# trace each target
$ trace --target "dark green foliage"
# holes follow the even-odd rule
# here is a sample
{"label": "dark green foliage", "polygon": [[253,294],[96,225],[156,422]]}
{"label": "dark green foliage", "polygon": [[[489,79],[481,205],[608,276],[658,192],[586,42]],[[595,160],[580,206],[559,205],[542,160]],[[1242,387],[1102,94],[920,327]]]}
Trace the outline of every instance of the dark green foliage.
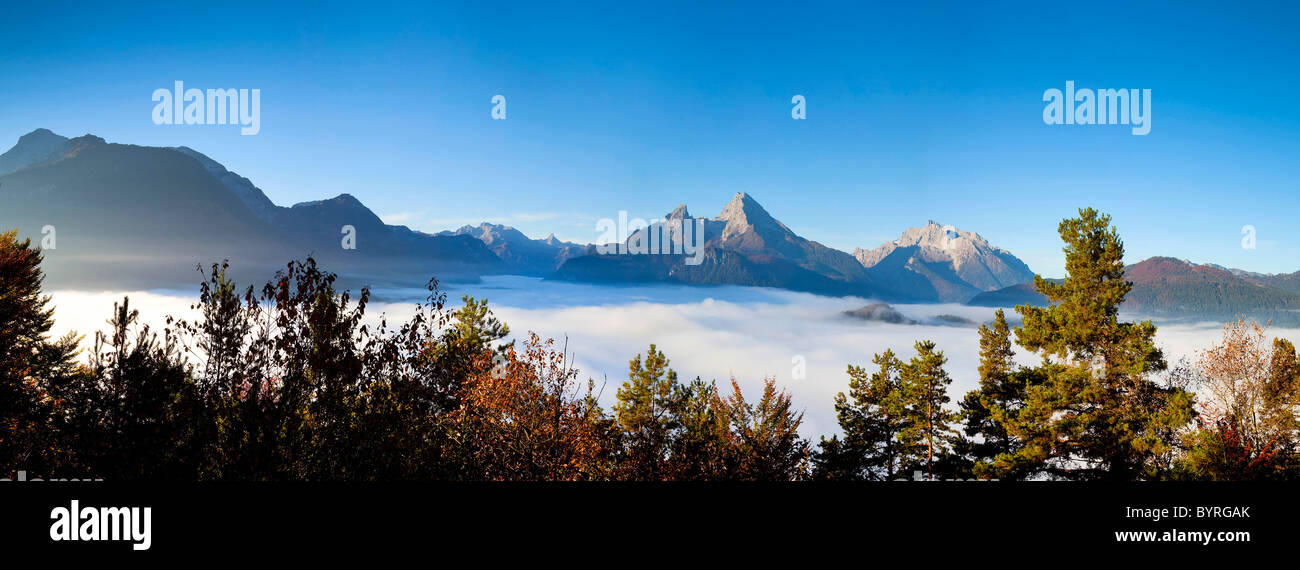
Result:
{"label": "dark green foliage", "polygon": [[26,470],[50,477],[99,477],[109,479],[294,480],[454,479],[519,480],[802,480],[880,480],[929,478],[1192,479],[1210,480],[1287,479],[1300,474],[1300,359],[1289,342],[1237,335],[1241,366],[1219,366],[1212,377],[1248,387],[1249,419],[1238,405],[1220,417],[1198,417],[1178,372],[1158,381],[1167,367],[1150,322],[1120,322],[1117,312],[1133,285],[1124,279],[1123,244],[1106,216],[1087,208],[1060,225],[1069,276],[1061,281],[1035,280],[1045,306],[1019,306],[1024,324],[1015,330],[1016,344],[1042,359],[1035,367],[1016,366],[1010,328],[1002,311],[980,331],[980,385],[952,407],[945,354],[931,341],[915,342],[915,355],[904,363],[891,350],[874,356],[875,370],[849,365],[849,389],[834,398],[841,434],[822,441],[815,455],[798,432],[804,416],[769,377],[756,401],[747,401],[734,378],[728,395],[699,378],[683,385],[655,344],[632,360],[611,414],[600,408],[595,382],[579,383],[566,348],[531,335],[517,348],[485,302],[464,296],[462,308],[448,310],[434,280],[410,319],[391,329],[383,316],[367,318],[368,289],[355,296],[335,289],[335,276],[319,269],[313,259],[289,264],[260,289],[238,289],[222,264],[205,273],[194,322],[170,320],[161,332],[140,325],[128,299],[114,307],[107,333],[97,335],[86,365],[77,363],[77,336],[51,340],[52,312],[41,290],[40,253],[11,232],[0,235],[0,471]]}
{"label": "dark green foliage", "polygon": [[669,461],[665,476],[671,480],[714,480],[727,478],[729,463],[727,455],[728,448],[729,418],[718,406],[719,398],[716,384],[697,378],[689,383],[678,386],[672,404],[672,413],[676,421],[678,430],[669,445]]}
{"label": "dark green foliage", "polygon": [[161,333],[137,324],[138,314],[126,300],[114,307],[107,334],[97,334],[88,366],[76,364],[77,337],[48,341],[53,315],[40,291],[40,253],[10,233],[0,240],[0,365],[0,467],[55,477],[89,477],[109,479],[326,480],[398,479],[583,480],[622,478],[639,480],[798,479],[804,475],[808,444],[797,433],[803,415],[792,410],[790,397],[768,381],[758,402],[746,402],[733,381],[734,394],[724,400],[712,382],[678,383],[665,355],[654,348],[633,360],[613,417],[600,409],[593,381],[582,391],[566,352],[531,334],[521,352],[503,341],[510,329],[493,316],[486,303],[466,296],[462,308],[448,312],[435,281],[411,318],[392,329],[384,318],[366,319],[369,290],[353,295],[335,290],[335,276],[320,270],[313,259],[290,263],[260,289],[238,289],[222,263],[205,272],[194,321],[171,320]]}
{"label": "dark green foliage", "polygon": [[173,337],[166,333],[161,339],[146,327],[135,327],[138,312],[130,308],[129,299],[124,300],[115,306],[109,334],[97,333],[88,373],[74,376],[71,382],[52,387],[68,413],[60,416],[62,432],[80,434],[75,446],[79,464],[97,467],[80,475],[116,480],[147,478],[194,479],[198,474],[201,434],[196,431],[206,414],[196,385]]}
{"label": "dark green foliage", "polygon": [[1005,428],[1025,443],[1007,463],[1027,467],[1050,477],[1126,480],[1157,477],[1163,460],[1171,453],[1177,431],[1193,419],[1191,394],[1179,388],[1159,385],[1150,376],[1167,368],[1162,352],[1154,344],[1155,326],[1150,322],[1131,323],[1118,321],[1118,310],[1133,285],[1124,279],[1123,245],[1108,216],[1083,208],[1078,218],[1064,220],[1059,227],[1065,246],[1067,278],[1059,285],[1037,277],[1035,286],[1052,303],[1047,307],[1018,306],[1024,325],[1016,330],[1019,345],[1043,357],[1043,382],[1027,390],[1025,406]]}
{"label": "dark green foliage", "polygon": [[51,342],[47,336],[53,324],[53,310],[49,305],[49,298],[39,292],[44,275],[39,266],[42,259],[40,251],[32,247],[30,240],[17,241],[17,230],[0,233],[0,472],[10,476],[19,468],[40,469],[57,469],[66,466],[64,443],[47,423],[47,419],[57,415],[60,403],[48,387],[71,382],[80,372],[74,362],[77,340],[73,335]]}
{"label": "dark green foliage", "polygon": [[835,405],[840,427],[844,433],[844,438],[822,439],[821,450],[816,457],[816,477],[823,478],[857,480],[891,480],[904,469],[906,461],[905,445],[898,440],[911,421],[906,410],[908,404],[906,390],[901,378],[902,364],[890,349],[881,354],[875,355],[873,361],[878,367],[878,372],[868,373],[863,367],[848,365],[849,392],[836,394]]}
{"label": "dark green foliage", "polygon": [[629,362],[629,378],[618,391],[614,412],[623,434],[624,463],[628,469],[624,477],[635,480],[659,480],[663,478],[673,432],[678,429],[678,420],[672,413],[676,399],[681,396],[677,386],[677,374],[668,367],[668,359],[651,344],[644,359],[639,355]]}
{"label": "dark green foliage", "polygon": [[917,353],[909,362],[903,363],[889,350],[872,358],[879,370],[871,374],[857,365],[848,367],[850,392],[836,395],[836,409],[843,436],[821,440],[821,448],[814,460],[814,477],[821,479],[860,480],[888,480],[912,478],[917,471],[928,478],[955,476],[968,470],[963,461],[951,454],[957,417],[948,407],[947,387],[952,382],[944,368],[946,359],[932,341],[919,341],[914,345]]}
{"label": "dark green foliage", "polygon": [[971,462],[971,474],[978,478],[1019,479],[1026,475],[1013,461],[1023,446],[1023,441],[1007,432],[1006,426],[1014,422],[1020,410],[1024,407],[1027,389],[1041,382],[1042,376],[1037,369],[1020,369],[1015,365],[1010,330],[1003,311],[998,309],[992,327],[985,325],[979,328],[980,345],[979,387],[967,393],[960,405],[964,422],[963,437],[956,444],[957,453]]}
{"label": "dark green foliage", "polygon": [[807,469],[808,443],[797,434],[803,415],[793,410],[790,395],[776,389],[773,379],[765,380],[763,393],[755,404],[747,402],[733,378],[731,395],[723,399],[714,384],[697,379],[686,385],[680,384],[665,355],[652,344],[644,359],[639,355],[630,362],[628,379],[619,390],[614,412],[621,434],[620,472],[622,477],[633,480],[793,480],[803,478]]}
{"label": "dark green foliage", "polygon": [[910,418],[900,435],[901,440],[910,444],[910,454],[913,464],[924,470],[928,477],[934,478],[936,461],[945,463],[955,436],[952,426],[957,420],[957,415],[947,408],[950,401],[946,391],[952,380],[944,369],[947,359],[932,341],[919,341],[914,345],[917,353],[903,369],[901,377],[908,397],[907,411]]}
{"label": "dark green foliage", "polygon": [[1287,452],[1293,454],[1300,446],[1300,358],[1294,345],[1288,339],[1274,338],[1270,358],[1268,376],[1261,394],[1263,399],[1262,403],[1265,413],[1264,421],[1272,427],[1279,435],[1279,445]]}

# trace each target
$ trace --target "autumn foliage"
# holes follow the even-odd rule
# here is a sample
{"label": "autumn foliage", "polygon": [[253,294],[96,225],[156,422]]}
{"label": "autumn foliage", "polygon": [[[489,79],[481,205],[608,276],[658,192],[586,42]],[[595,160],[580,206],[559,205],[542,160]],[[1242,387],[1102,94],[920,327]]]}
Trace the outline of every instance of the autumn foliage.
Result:
{"label": "autumn foliage", "polygon": [[[848,366],[848,390],[834,399],[840,430],[814,449],[800,434],[804,414],[772,377],[747,399],[735,377],[721,388],[714,380],[680,380],[667,355],[653,344],[628,362],[627,378],[614,387],[580,375],[565,344],[533,334],[513,335],[483,300],[466,297],[453,309],[432,279],[425,299],[401,323],[368,314],[369,289],[351,295],[311,259],[288,264],[261,288],[233,284],[223,263],[206,268],[192,319],[169,319],[160,331],[141,324],[128,298],[114,306],[105,332],[96,332],[85,355],[75,334],[52,340],[53,311],[42,291],[41,252],[11,232],[0,234],[0,473],[28,472],[63,478],[214,480],[736,481],[944,479],[1213,480],[1293,479],[1300,475],[1300,359],[1290,341],[1267,338],[1264,326],[1237,320],[1194,362],[1170,367],[1155,340],[1154,323],[1122,321],[1118,309],[1132,285],[1123,279],[1123,243],[1105,215],[1087,208],[1061,224],[1069,278],[1035,283],[1050,304],[1018,307],[1022,324],[1013,328],[1002,311],[980,330],[979,386],[952,405],[946,355],[933,341],[917,341],[907,361],[888,350],[872,358],[873,367]],[[1039,361],[1025,366],[1017,360],[1017,347]]]}
{"label": "autumn foliage", "polygon": [[756,403],[744,400],[737,384],[725,399],[709,382],[678,385],[665,356],[652,345],[642,370],[632,370],[612,414],[598,404],[605,384],[580,379],[567,348],[529,332],[520,343],[506,341],[510,329],[494,317],[485,301],[464,297],[462,307],[449,310],[435,280],[409,319],[391,325],[386,318],[367,319],[368,289],[355,296],[336,289],[336,276],[319,269],[313,259],[288,264],[261,288],[237,288],[223,264],[207,268],[193,320],[170,319],[158,332],[140,324],[128,298],[115,306],[106,332],[95,334],[91,352],[79,360],[77,337],[49,340],[53,314],[41,292],[40,252],[10,233],[0,235],[0,459],[0,472],[26,471],[65,478],[216,480],[375,480],[404,479],[538,481],[733,479],[792,480],[806,473],[807,442],[797,434],[802,415],[770,380]]}

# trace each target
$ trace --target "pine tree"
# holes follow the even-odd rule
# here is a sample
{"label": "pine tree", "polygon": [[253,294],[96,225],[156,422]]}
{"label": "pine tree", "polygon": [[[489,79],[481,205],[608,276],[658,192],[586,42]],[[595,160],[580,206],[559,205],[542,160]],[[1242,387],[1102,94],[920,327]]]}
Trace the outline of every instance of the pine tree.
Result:
{"label": "pine tree", "polygon": [[720,399],[715,382],[705,382],[698,377],[689,383],[678,386],[678,392],[672,400],[672,414],[678,429],[671,442],[666,477],[672,480],[716,480],[728,478],[729,418],[717,407]]}
{"label": "pine tree", "polygon": [[49,420],[58,414],[55,408],[59,401],[50,395],[79,374],[75,361],[79,339],[73,333],[55,341],[48,338],[53,322],[53,308],[49,306],[50,298],[40,293],[44,276],[40,267],[43,257],[40,250],[31,246],[30,238],[19,242],[16,229],[0,233],[0,473],[11,477],[14,471],[25,470],[48,473],[68,463],[70,450],[62,445]]}
{"label": "pine tree", "polygon": [[455,338],[467,352],[475,353],[485,351],[491,351],[502,355],[511,343],[503,343],[493,347],[494,343],[510,335],[510,330],[508,326],[497,319],[489,309],[487,299],[478,300],[466,294],[462,299],[464,305],[452,314],[455,321],[453,328]]}
{"label": "pine tree", "polygon": [[1300,359],[1294,345],[1287,339],[1275,338],[1273,342],[1267,378],[1263,392],[1263,401],[1265,412],[1265,421],[1278,437],[1278,444],[1284,455],[1287,467],[1294,471],[1300,468],[1300,458],[1296,457],[1300,444]]}
{"label": "pine tree", "polygon": [[1058,228],[1063,241],[1068,277],[1060,284],[1036,276],[1035,288],[1049,299],[1046,307],[1023,305],[1015,308],[1023,317],[1023,326],[1015,330],[1019,345],[1043,358],[1044,384],[1029,390],[1025,408],[1007,428],[1010,434],[1026,442],[1013,463],[1027,465],[1052,477],[1126,480],[1159,476],[1161,458],[1168,456],[1178,430],[1193,418],[1192,396],[1181,388],[1157,385],[1149,376],[1167,368],[1162,352],[1154,345],[1155,326],[1149,321],[1133,323],[1118,321],[1119,307],[1133,285],[1124,279],[1123,244],[1109,217],[1090,208],[1079,210],[1079,217],[1064,220]]}
{"label": "pine tree", "polygon": [[839,425],[844,434],[842,441],[837,435],[829,440],[823,439],[820,450],[815,458],[817,478],[841,478],[859,480],[891,480],[904,468],[905,450],[898,437],[910,426],[911,418],[907,412],[907,395],[901,376],[903,365],[891,350],[873,356],[873,360],[879,371],[871,373],[859,366],[849,365],[847,371],[850,378],[848,394],[840,393],[835,396],[835,406]]}
{"label": "pine tree", "polygon": [[957,420],[957,415],[947,408],[950,398],[946,391],[952,380],[944,369],[947,359],[941,351],[937,351],[934,341],[916,341],[915,348],[917,353],[902,369],[901,380],[908,402],[906,408],[909,419],[905,428],[899,435],[899,439],[908,444],[912,464],[923,467],[929,478],[934,478],[936,462],[945,460],[955,433],[952,426]]}
{"label": "pine tree", "polygon": [[678,426],[671,412],[675,406],[674,397],[680,393],[677,387],[677,373],[667,366],[669,359],[652,344],[643,359],[639,354],[629,364],[629,377],[618,391],[614,412],[623,435],[623,472],[631,480],[662,480],[665,475],[665,464],[674,432]]}
{"label": "pine tree", "polygon": [[1016,370],[1011,332],[1003,310],[998,309],[991,327],[983,324],[979,329],[980,345],[979,387],[967,393],[960,405],[964,425],[963,436],[957,443],[957,451],[972,462],[972,474],[980,478],[1019,478],[1019,474],[1007,469],[996,469],[995,464],[1000,457],[1004,462],[1021,447],[1020,441],[1007,432],[1006,423],[1023,407],[1027,384],[1035,376],[1029,371]]}

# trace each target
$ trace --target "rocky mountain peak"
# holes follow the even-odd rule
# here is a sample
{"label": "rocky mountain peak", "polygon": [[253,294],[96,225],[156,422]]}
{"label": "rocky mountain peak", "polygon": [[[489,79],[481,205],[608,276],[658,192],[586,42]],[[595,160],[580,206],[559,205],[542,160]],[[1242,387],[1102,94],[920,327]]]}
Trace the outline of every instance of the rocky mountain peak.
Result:
{"label": "rocky mountain peak", "polygon": [[742,192],[737,192],[714,221],[725,223],[721,236],[724,241],[736,236],[752,232],[764,236],[768,239],[781,235],[794,235],[785,225],[774,218],[751,196]]}
{"label": "rocky mountain peak", "polygon": [[941,299],[959,300],[980,291],[990,291],[1032,280],[1034,274],[1024,263],[1008,252],[992,245],[980,235],[929,219],[925,226],[908,228],[899,238],[871,250],[859,248],[854,251],[854,257],[868,269],[879,267],[879,271],[894,271],[903,270],[922,277],[938,290],[946,292],[940,294]]}
{"label": "rocky mountain peak", "polygon": [[965,246],[972,246],[978,249],[990,247],[987,241],[974,232],[964,231],[950,225],[945,225],[930,219],[924,227],[907,229],[893,244],[902,247],[919,246],[923,248],[933,248],[943,250],[950,250]]}
{"label": "rocky mountain peak", "polygon": [[737,192],[724,208],[716,219],[720,221],[753,224],[761,221],[773,219],[759,203],[746,193]]}

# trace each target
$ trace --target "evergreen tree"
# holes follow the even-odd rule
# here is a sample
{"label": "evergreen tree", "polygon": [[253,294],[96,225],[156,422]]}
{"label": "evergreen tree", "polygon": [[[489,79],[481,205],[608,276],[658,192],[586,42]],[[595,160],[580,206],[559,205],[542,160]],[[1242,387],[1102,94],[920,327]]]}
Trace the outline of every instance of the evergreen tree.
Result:
{"label": "evergreen tree", "polygon": [[[972,475],[981,478],[1018,479],[1023,475],[1006,464],[1022,446],[1021,442],[1007,431],[1006,425],[1024,405],[1026,390],[1037,376],[1033,370],[1018,370],[1015,364],[1011,332],[1003,311],[998,309],[992,326],[982,325],[979,330],[980,346],[979,387],[967,393],[960,404],[961,416],[964,420],[963,437],[957,443],[957,451],[972,462]],[[995,462],[1003,461],[1002,468],[995,467]]]}
{"label": "evergreen tree", "polygon": [[901,381],[907,400],[906,412],[909,418],[898,438],[908,444],[910,462],[917,467],[923,468],[929,478],[934,478],[936,461],[947,463],[947,455],[955,433],[952,425],[957,419],[957,415],[947,408],[950,398],[946,391],[952,380],[944,368],[947,359],[941,351],[937,351],[934,341],[917,341],[915,347],[917,354],[902,368]]}
{"label": "evergreen tree", "polygon": [[840,393],[835,396],[835,407],[839,425],[844,434],[842,441],[837,435],[829,440],[823,439],[815,461],[817,478],[828,478],[862,480],[891,480],[904,469],[905,448],[898,438],[910,425],[912,419],[907,411],[908,395],[901,376],[903,365],[890,349],[873,356],[873,363],[878,366],[878,371],[871,373],[859,366],[849,365],[847,371],[850,378],[848,394]]}
{"label": "evergreen tree", "polygon": [[74,381],[80,372],[75,362],[78,340],[74,333],[53,341],[48,336],[53,324],[53,309],[49,297],[40,294],[44,276],[40,266],[43,257],[40,250],[32,246],[30,238],[19,242],[16,229],[0,233],[0,474],[10,477],[18,470],[50,473],[71,461],[68,455],[72,450],[64,445],[70,438],[60,439],[49,420],[58,414],[59,401],[50,394],[65,383]]}
{"label": "evergreen tree", "polygon": [[809,444],[799,436],[798,430],[804,414],[793,410],[791,395],[783,390],[778,391],[772,378],[765,379],[763,393],[754,405],[746,402],[734,377],[731,396],[719,402],[718,408],[730,420],[732,440],[728,478],[751,481],[794,481],[806,478],[809,456]]}
{"label": "evergreen tree", "polygon": [[1044,382],[1028,391],[1026,406],[1007,427],[1009,433],[1025,442],[1012,463],[1030,466],[1052,477],[1125,480],[1159,477],[1160,459],[1168,455],[1178,430],[1192,421],[1192,396],[1181,388],[1157,385],[1149,376],[1167,368],[1162,352],[1154,345],[1155,326],[1149,321],[1133,323],[1118,321],[1119,307],[1133,285],[1124,279],[1123,244],[1109,217],[1090,208],[1079,210],[1079,217],[1064,220],[1060,225],[1068,276],[1059,284],[1036,276],[1035,288],[1049,299],[1046,307],[1023,305],[1016,309],[1023,317],[1023,326],[1016,330],[1018,345],[1043,357]]}
{"label": "evergreen tree", "polygon": [[458,394],[462,392],[461,379],[480,373],[482,368],[504,363],[508,350],[514,344],[499,342],[510,334],[509,327],[497,319],[490,310],[486,298],[480,301],[466,294],[462,299],[463,305],[449,315],[450,325],[440,338],[425,351],[425,364],[431,368],[436,379],[431,386],[437,392],[434,396],[441,412],[449,412],[459,407]]}
{"label": "evergreen tree", "polygon": [[662,480],[665,475],[665,464],[673,435],[678,426],[672,413],[676,396],[681,395],[677,385],[677,373],[668,367],[669,359],[652,344],[643,359],[639,353],[629,364],[629,377],[618,391],[614,412],[623,435],[623,470],[626,477],[633,480]]}
{"label": "evergreen tree", "polygon": [[1294,346],[1288,339],[1274,338],[1270,358],[1268,377],[1262,394],[1265,413],[1264,421],[1277,436],[1284,463],[1293,476],[1300,476],[1300,459],[1296,456],[1300,447],[1300,359]]}
{"label": "evergreen tree", "polygon": [[510,335],[510,330],[508,326],[497,319],[490,311],[487,299],[478,300],[466,294],[462,298],[464,305],[451,314],[455,321],[451,338],[467,353],[478,353],[486,351],[503,354],[512,343],[504,343],[494,346],[496,342]]}
{"label": "evergreen tree", "polygon": [[728,477],[729,418],[717,407],[720,399],[715,382],[705,382],[698,377],[691,382],[678,387],[678,392],[672,400],[672,415],[678,428],[670,444],[667,478],[674,480],[718,480]]}

